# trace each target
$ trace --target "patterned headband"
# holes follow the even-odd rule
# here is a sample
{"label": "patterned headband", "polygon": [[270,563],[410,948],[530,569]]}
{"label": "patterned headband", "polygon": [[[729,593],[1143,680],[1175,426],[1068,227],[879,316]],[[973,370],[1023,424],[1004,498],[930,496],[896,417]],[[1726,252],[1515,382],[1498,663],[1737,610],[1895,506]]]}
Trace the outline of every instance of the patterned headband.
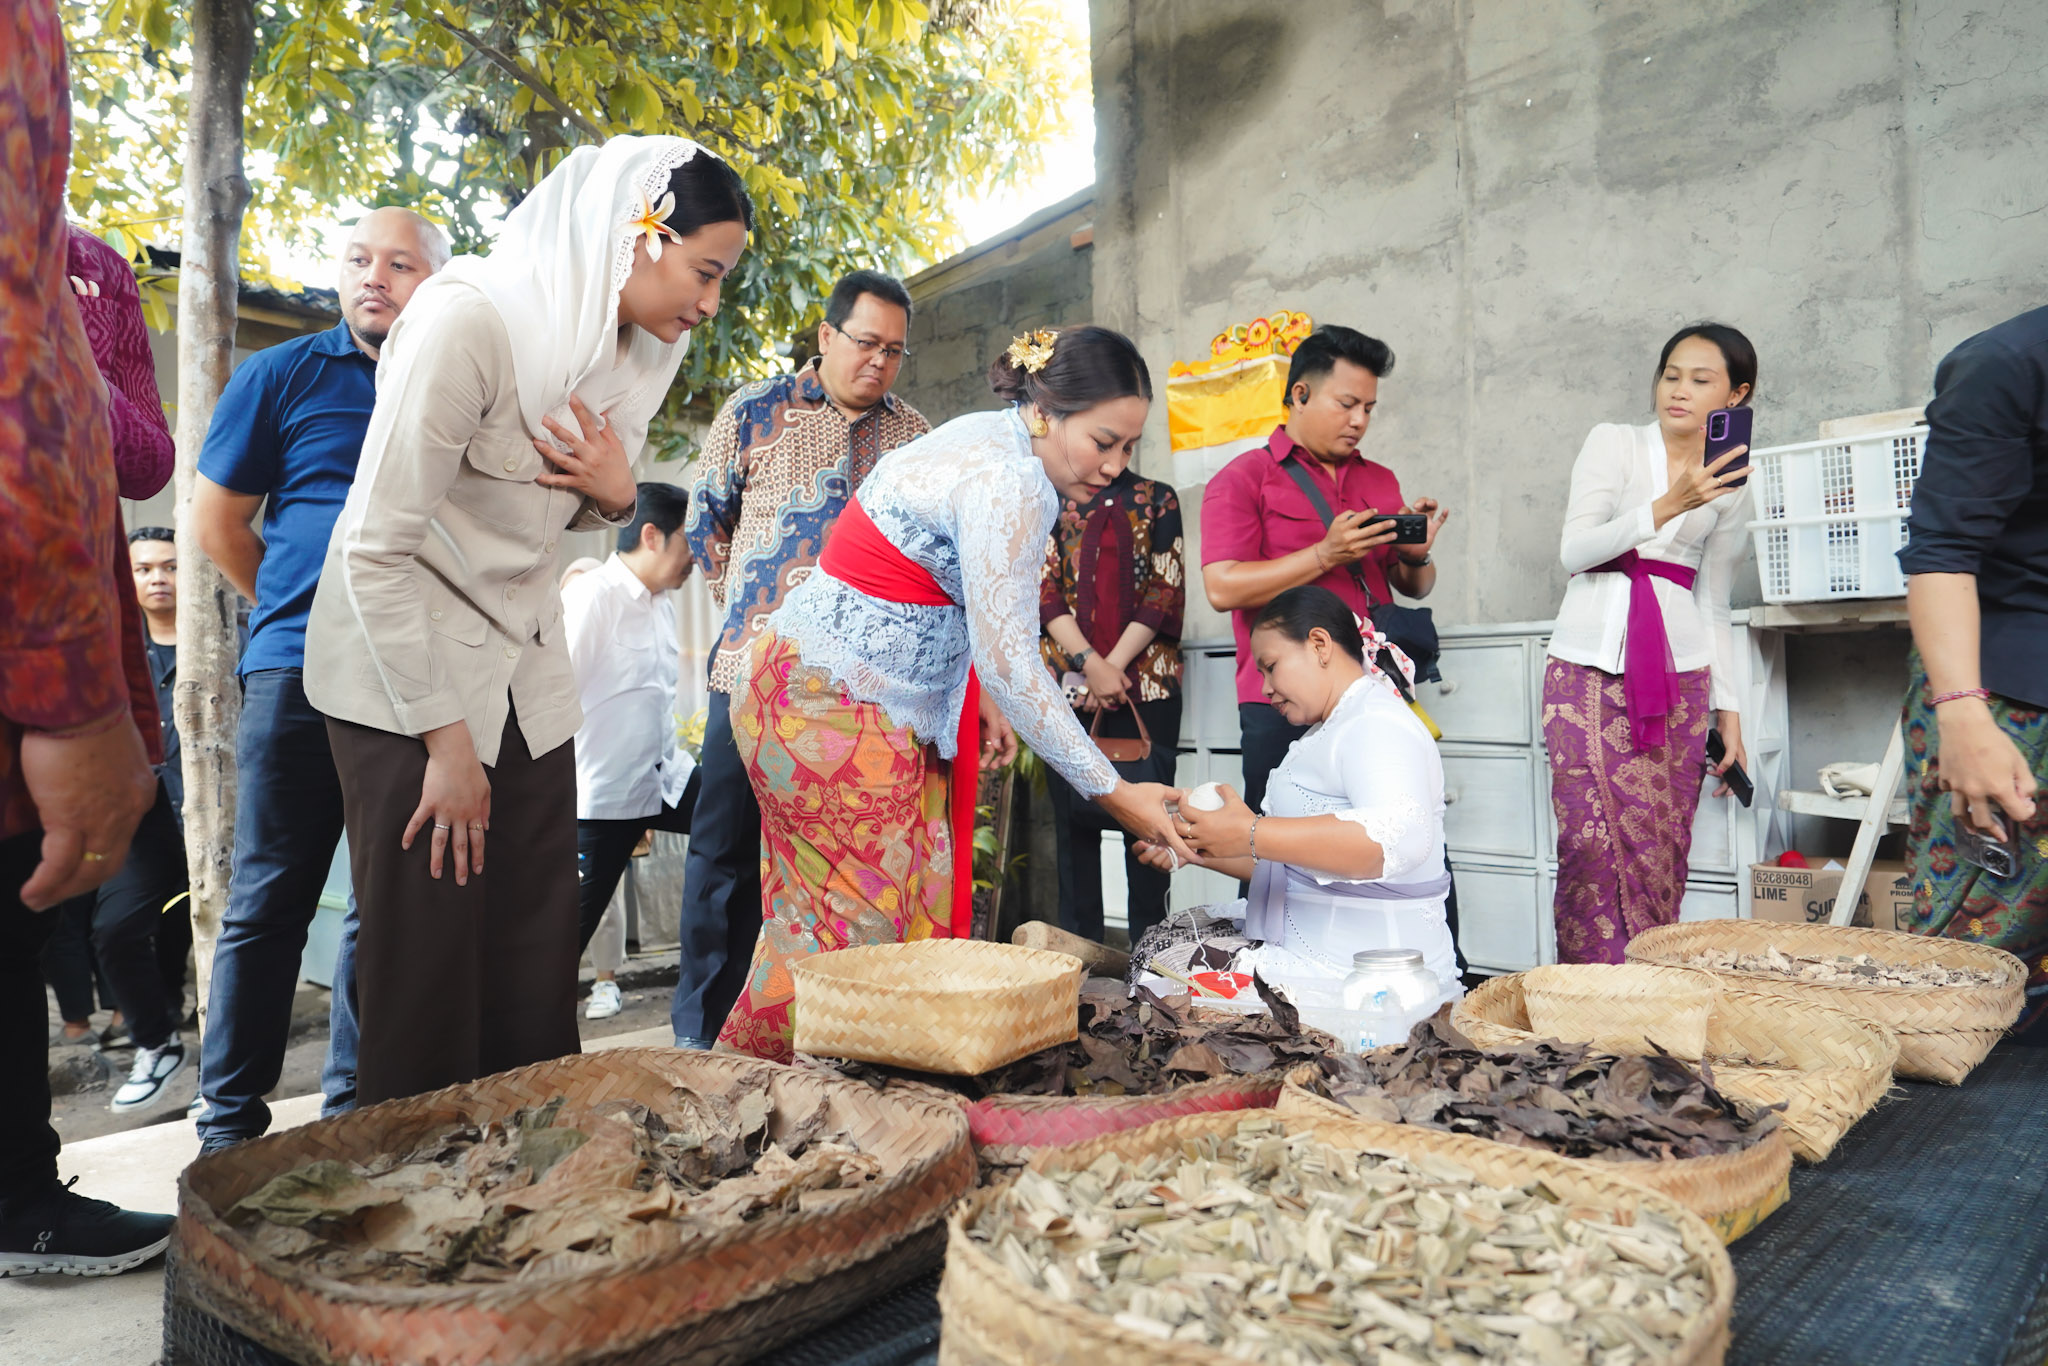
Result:
{"label": "patterned headband", "polygon": [[1388,652],[1410,686],[1414,684],[1416,671],[1413,661],[1405,652],[1379,631],[1369,616],[1356,616],[1356,620],[1360,631],[1363,645],[1365,671],[1370,677],[1387,678],[1386,674],[1379,664],[1382,649]]}
{"label": "patterned headband", "polygon": [[1035,374],[1043,370],[1053,355],[1058,334],[1052,329],[1038,329],[1019,336],[1013,341],[1006,353],[1008,359],[1025,373]]}

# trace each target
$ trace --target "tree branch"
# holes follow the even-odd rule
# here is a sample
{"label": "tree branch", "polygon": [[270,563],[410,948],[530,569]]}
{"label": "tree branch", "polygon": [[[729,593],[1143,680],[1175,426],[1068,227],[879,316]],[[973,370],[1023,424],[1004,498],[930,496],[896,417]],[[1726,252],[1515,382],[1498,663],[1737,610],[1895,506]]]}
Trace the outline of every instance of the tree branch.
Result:
{"label": "tree branch", "polygon": [[606,140],[607,134],[515,58],[482,43],[466,31],[449,23],[436,14],[432,21],[472,49],[476,54],[519,82],[550,106],[573,126],[592,140],[600,143]]}

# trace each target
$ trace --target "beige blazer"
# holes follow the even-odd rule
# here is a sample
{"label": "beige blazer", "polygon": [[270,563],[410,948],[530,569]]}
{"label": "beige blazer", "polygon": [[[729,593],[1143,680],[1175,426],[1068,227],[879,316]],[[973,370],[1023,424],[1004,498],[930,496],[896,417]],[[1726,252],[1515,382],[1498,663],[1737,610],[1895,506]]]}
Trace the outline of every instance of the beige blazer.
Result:
{"label": "beige blazer", "polygon": [[[531,754],[538,757],[572,738],[583,719],[562,625],[558,585],[561,532],[626,526],[632,511],[608,519],[589,499],[536,482],[546,465],[521,422],[509,341],[499,314],[481,294],[467,287],[428,321],[431,333],[404,337],[409,364],[378,369],[377,398],[354,482],[332,536],[306,631],[305,687],[312,705],[331,717],[411,736],[460,720],[468,723],[480,761],[494,766],[512,708]],[[623,433],[635,458],[645,432]]]}

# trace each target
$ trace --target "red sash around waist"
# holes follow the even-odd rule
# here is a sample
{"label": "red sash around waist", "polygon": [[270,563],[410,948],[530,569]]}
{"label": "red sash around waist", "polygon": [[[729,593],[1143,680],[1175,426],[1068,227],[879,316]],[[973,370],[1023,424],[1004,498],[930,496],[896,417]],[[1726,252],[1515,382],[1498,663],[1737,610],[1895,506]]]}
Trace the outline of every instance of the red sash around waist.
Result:
{"label": "red sash around waist", "polygon": [[[817,565],[836,580],[882,601],[929,606],[956,605],[929,572],[909,558],[882,535],[856,498],[850,500],[828,536]],[[980,734],[979,719],[980,687],[976,673],[970,668],[956,736],[957,747],[949,778],[949,813],[954,845],[953,891],[950,916],[952,937],[970,938],[972,923],[972,853],[979,774]]]}

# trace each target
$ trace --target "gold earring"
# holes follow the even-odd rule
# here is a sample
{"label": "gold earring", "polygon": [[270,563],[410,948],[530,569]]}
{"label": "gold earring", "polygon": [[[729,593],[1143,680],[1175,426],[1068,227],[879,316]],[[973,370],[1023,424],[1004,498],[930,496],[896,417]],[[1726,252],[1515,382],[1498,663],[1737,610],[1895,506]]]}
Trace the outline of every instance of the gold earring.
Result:
{"label": "gold earring", "polygon": [[1027,429],[1032,437],[1043,438],[1049,434],[1049,423],[1042,413],[1034,415],[1027,423]]}

